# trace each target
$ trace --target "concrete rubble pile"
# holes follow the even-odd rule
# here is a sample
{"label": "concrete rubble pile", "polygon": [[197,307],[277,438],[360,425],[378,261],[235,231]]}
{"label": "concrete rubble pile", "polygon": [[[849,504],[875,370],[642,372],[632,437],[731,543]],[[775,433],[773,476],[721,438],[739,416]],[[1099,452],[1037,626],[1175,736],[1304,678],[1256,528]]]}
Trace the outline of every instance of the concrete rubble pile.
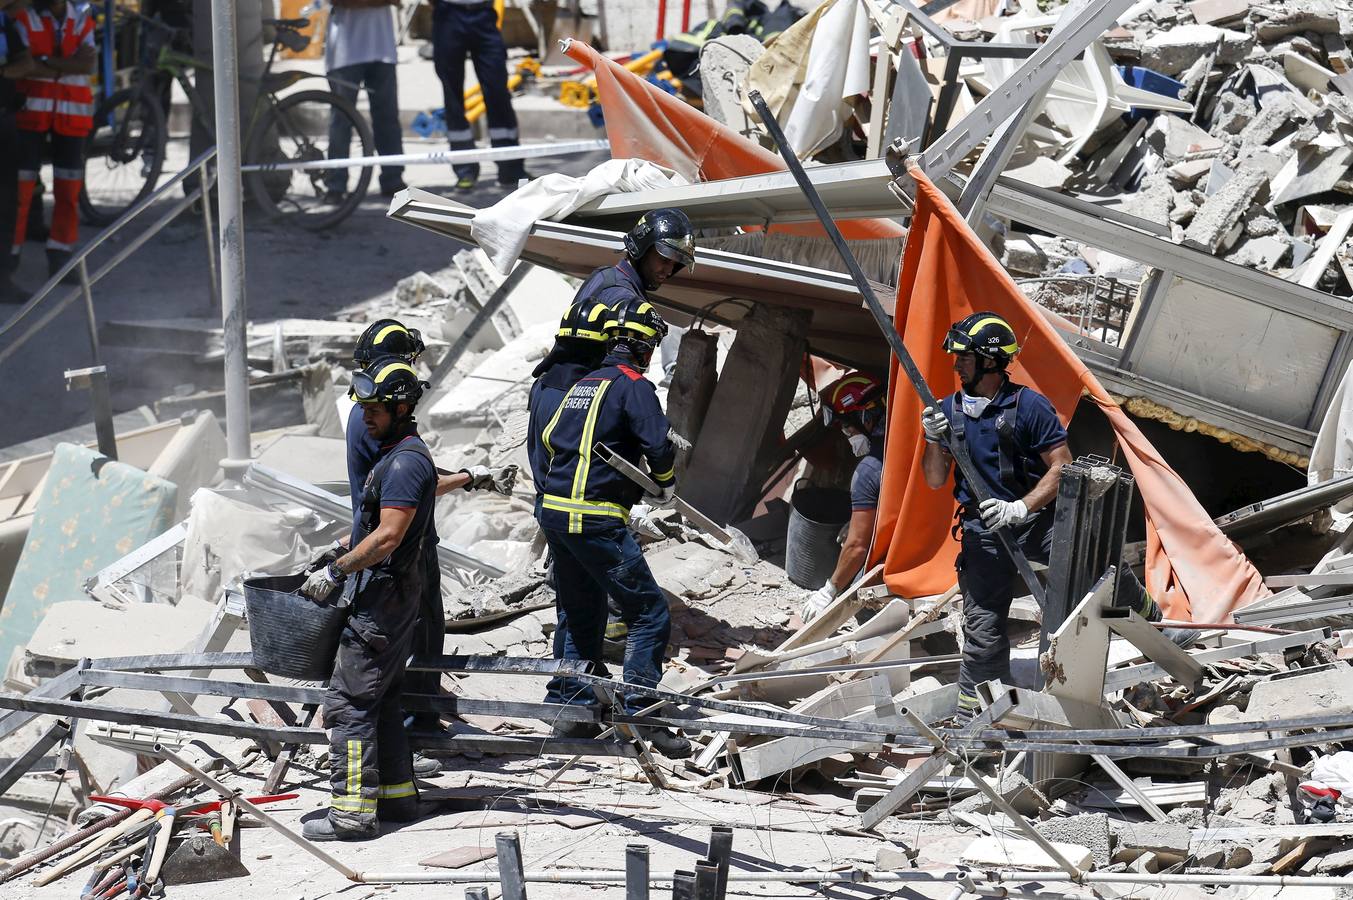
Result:
{"label": "concrete rubble pile", "polygon": [[[1353,373],[1346,331],[1320,336],[1330,357],[1311,383],[1289,375],[1302,334],[1277,327],[1253,366],[1283,367],[1221,381],[1261,405],[1269,392],[1310,393],[1309,408],[1290,415],[1276,400],[1245,421],[1282,438],[1267,444],[1238,426],[1235,434],[1174,385],[1152,379],[1149,357],[1121,367],[1156,392],[1158,418],[1198,416],[1160,442],[1171,463],[1198,485],[1198,502],[1238,554],[1250,554],[1270,593],[1218,622],[1153,621],[1113,602],[1123,571],[1139,575],[1157,534],[1141,524],[1131,480],[1105,456],[1083,455],[1053,538],[1076,553],[1051,557],[1047,595],[1015,599],[1009,619],[1011,681],[977,685],[973,717],[957,716],[966,613],[960,587],[925,597],[900,596],[882,546],[824,609],[805,606],[828,579],[849,519],[854,458],[842,433],[824,427],[819,391],[848,369],[885,369],[889,347],[860,310],[860,288],[836,270],[737,252],[755,245],[727,225],[768,222],[788,191],[671,185],[689,193],[701,262],[651,298],[675,327],[647,373],[673,424],[695,442],[674,463],[687,514],[640,504],[628,520],[673,616],[667,663],[650,707],[627,717],[609,702],[600,708],[545,703],[547,679],[564,675],[590,684],[605,700],[620,686],[624,629],[607,630],[606,669],[566,658],[526,447],[532,376],[588,269],[621,246],[607,216],[630,216],[648,192],[616,192],[575,209],[569,223],[535,223],[521,259],[504,274],[481,248],[459,248],[444,266],[405,276],[336,320],[253,323],[248,332],[253,457],[229,462],[220,424],[224,398],[207,370],[220,365],[221,326],[201,319],[108,322],[107,343],[157,350],[181,364],[182,386],[146,412],[152,422],[119,430],[115,457],[57,435],[54,450],[0,462],[0,889],[4,896],[338,896],[355,882],[403,896],[1338,896],[1353,890]],[[1073,321],[1084,310],[1079,280],[1119,282],[1118,317],[1067,327],[1076,351],[1168,354],[1169,315],[1145,308],[1182,284],[1173,310],[1196,296],[1201,273],[1238,269],[1340,297],[1353,296],[1353,11],[1329,1],[1138,3],[1040,89],[1042,94],[987,214],[971,218],[1008,270],[1039,303]],[[522,471],[511,494],[451,492],[435,508],[445,634],[443,653],[413,658],[413,669],[439,673],[440,693],[405,694],[408,710],[436,710],[445,731],[410,730],[411,745],[441,769],[419,777],[419,820],[328,852],[298,836],[300,816],[328,806],[323,682],[269,673],[252,638],[245,581],[297,573],[352,525],[343,422],[355,340],[368,324],[390,316],[420,331],[428,350],[415,363],[432,387],[418,409],[421,432],[442,467],[515,465]],[[855,99],[814,154],[824,194],[841,187],[831,166],[878,162],[887,154],[881,125],[926,124],[931,102],[945,96],[951,126],[1014,72],[1020,56],[979,58],[983,43],[1032,43],[1058,21],[1030,2],[1018,14],[970,21],[993,11],[977,1],[951,4],[945,32],[904,29],[894,10],[861,0],[863,48],[873,41],[887,87],[895,51],[925,61],[920,118],[909,117],[906,89],[878,116]],[[1180,250],[1178,270],[1000,211],[1055,192],[1079,205],[1063,207]],[[755,55],[722,37],[701,63],[705,109],[750,136],[758,126],[741,104]],[[468,243],[473,211],[425,196],[396,200],[390,215]],[[844,218],[881,214],[901,221],[900,196],[867,170]],[[676,728],[693,741],[686,760],[654,756],[646,728]],[[814,489],[844,495],[846,512],[830,521],[811,520],[799,503]],[[594,724],[600,737],[572,738],[555,725]],[[863,161],[851,154],[856,125],[873,152]],[[800,569],[809,548],[826,560],[826,571]],[[958,171],[977,181],[976,143]],[[940,51],[975,58],[951,67]]]}

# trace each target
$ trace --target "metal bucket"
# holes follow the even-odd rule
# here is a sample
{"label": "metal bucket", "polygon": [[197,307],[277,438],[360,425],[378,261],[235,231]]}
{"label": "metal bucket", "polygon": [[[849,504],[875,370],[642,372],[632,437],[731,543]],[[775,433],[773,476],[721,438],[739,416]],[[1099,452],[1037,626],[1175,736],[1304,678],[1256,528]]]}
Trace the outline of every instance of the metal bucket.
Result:
{"label": "metal bucket", "polygon": [[842,527],[849,522],[851,513],[850,494],[845,490],[807,486],[797,487],[791,496],[791,510],[788,526],[785,564],[789,579],[798,586],[814,590],[821,587],[834,571],[839,555],[838,538]]}

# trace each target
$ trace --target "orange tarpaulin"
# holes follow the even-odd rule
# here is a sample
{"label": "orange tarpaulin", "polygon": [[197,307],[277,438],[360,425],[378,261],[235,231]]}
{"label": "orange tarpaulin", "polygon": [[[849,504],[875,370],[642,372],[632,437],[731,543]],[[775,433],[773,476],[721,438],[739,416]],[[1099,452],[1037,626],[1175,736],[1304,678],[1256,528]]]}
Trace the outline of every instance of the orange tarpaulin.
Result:
{"label": "orange tarpaulin", "polygon": [[[1065,424],[1085,391],[1109,419],[1144,501],[1147,523],[1146,586],[1171,617],[1206,622],[1228,621],[1232,610],[1269,593],[1249,560],[1214,524],[1188,488],[1061,338],[1040,308],[1026,298],[948,200],[915,166],[911,168],[918,185],[915,209],[902,263],[895,318],[907,346],[932,389],[940,396],[958,389],[951,358],[940,346],[950,324],[974,312],[991,310],[1011,321],[1023,349],[1012,369],[1012,379],[1048,396]],[[894,363],[884,473],[872,561],[884,560],[887,586],[901,596],[921,596],[943,591],[954,583],[953,563],[959,545],[949,536],[955,504],[949,486],[936,492],[925,484],[921,466],[920,401]]]}
{"label": "orange tarpaulin", "polygon": [[[612,157],[645,159],[670,168],[693,182],[725,179],[781,171],[786,168],[779,156],[751,141],[615,63],[580,41],[573,40],[564,48],[568,56],[595,71],[597,95],[602,106]],[[838,223],[846,239],[872,239],[904,236],[906,229],[887,219],[863,219]],[[770,230],[803,235],[824,235],[818,223],[776,225]]]}

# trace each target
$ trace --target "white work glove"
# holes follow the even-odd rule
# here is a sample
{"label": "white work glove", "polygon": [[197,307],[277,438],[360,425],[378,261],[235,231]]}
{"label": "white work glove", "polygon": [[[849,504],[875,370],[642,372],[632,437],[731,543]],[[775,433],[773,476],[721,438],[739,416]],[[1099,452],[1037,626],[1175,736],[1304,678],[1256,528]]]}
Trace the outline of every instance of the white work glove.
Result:
{"label": "white work glove", "polygon": [[671,508],[673,506],[675,498],[675,488],[673,484],[660,489],[659,493],[655,494],[645,493],[644,500],[654,511]]}
{"label": "white work glove", "polygon": [[669,440],[678,450],[684,451],[688,451],[692,448],[692,443],[674,429],[669,427],[667,436]]}
{"label": "white work glove", "polygon": [[343,580],[346,576],[336,572],[332,564],[326,564],[309,575],[306,581],[300,589],[300,593],[315,602],[323,602]]}
{"label": "white work glove", "polygon": [[921,417],[925,440],[930,443],[939,444],[945,443],[950,429],[949,419],[939,407],[931,406],[923,410]]}
{"label": "white work glove", "polygon": [[463,487],[467,491],[482,490],[486,489],[505,495],[510,495],[516,480],[518,469],[516,465],[511,465],[497,469],[492,469],[482,464],[459,470],[470,477],[470,481]]}
{"label": "white work glove", "polygon": [[811,595],[804,603],[800,612],[800,617],[805,624],[810,622],[823,612],[834,600],[840,592],[829,579],[823,586]]}
{"label": "white work glove", "polygon": [[326,567],[346,553],[347,549],[342,543],[336,541],[319,552],[307,563],[306,571],[311,572]]}
{"label": "white work glove", "polygon": [[994,530],[1009,526],[1016,526],[1025,522],[1029,517],[1029,512],[1025,503],[1021,500],[1007,501],[994,498],[990,498],[981,502],[979,509],[983,523],[988,528]]}

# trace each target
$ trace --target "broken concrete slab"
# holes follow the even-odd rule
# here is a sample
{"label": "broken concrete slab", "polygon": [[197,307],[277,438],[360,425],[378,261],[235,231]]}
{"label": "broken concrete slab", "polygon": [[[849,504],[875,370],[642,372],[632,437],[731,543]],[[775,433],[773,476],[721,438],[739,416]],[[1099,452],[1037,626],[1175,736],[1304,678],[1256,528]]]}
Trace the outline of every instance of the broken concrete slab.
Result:
{"label": "broken concrete slab", "polygon": [[1337,34],[1341,31],[1338,12],[1334,4],[1324,0],[1301,0],[1301,2],[1277,3],[1259,8],[1257,12],[1262,17],[1254,27],[1255,36],[1264,43],[1271,43],[1289,35],[1307,32],[1322,34]]}
{"label": "broken concrete slab", "polygon": [[1104,813],[1090,813],[1045,821],[1035,826],[1036,831],[1045,838],[1055,843],[1072,844],[1090,850],[1094,857],[1096,867],[1103,868],[1111,864],[1114,846],[1114,841],[1109,824],[1109,816]]}
{"label": "broken concrete slab", "polygon": [[1296,153],[1289,157],[1284,167],[1272,180],[1273,201],[1274,205],[1294,202],[1305,197],[1324,193],[1333,189],[1348,176],[1353,162],[1353,148],[1339,147],[1330,149],[1311,144],[1298,148]]}
{"label": "broken concrete slab", "polygon": [[1246,171],[1239,174],[1205,202],[1195,215],[1185,234],[1184,244],[1214,253],[1228,246],[1238,235],[1233,234],[1244,212],[1255,202],[1265,203],[1268,187],[1268,179],[1262,173]]}
{"label": "broken concrete slab", "polygon": [[699,64],[704,112],[716,121],[744,134],[752,125],[742,107],[742,92],[748,71],[765,50],[761,41],[748,34],[723,35],[708,42],[701,48]]}
{"label": "broken concrete slab", "polygon": [[1198,24],[1216,26],[1236,22],[1244,18],[1251,8],[1251,0],[1194,0],[1186,5]]}
{"label": "broken concrete slab", "polygon": [[[1023,869],[1058,869],[1060,865],[1037,844],[1031,841],[1015,839],[1004,836],[987,836],[975,841],[964,850],[960,859],[964,863],[987,866],[1006,866]],[[1092,869],[1095,862],[1094,854],[1086,848],[1071,844],[1052,843],[1053,848],[1064,858],[1082,871]]]}
{"label": "broken concrete slab", "polygon": [[1141,46],[1141,63],[1144,67],[1168,76],[1178,75],[1192,65],[1200,55],[1209,55],[1221,42],[1216,63],[1224,65],[1237,63],[1244,59],[1254,45],[1254,38],[1243,32],[1201,24],[1181,26],[1157,32],[1146,40]]}
{"label": "broken concrete slab", "polygon": [[1257,684],[1252,690],[1245,713],[1247,720],[1259,722],[1295,715],[1323,715],[1353,712],[1353,667],[1342,663],[1328,669],[1311,673],[1271,679]]}
{"label": "broken concrete slab", "polygon": [[1115,841],[1115,861],[1129,861],[1142,853],[1151,852],[1173,865],[1189,855],[1192,832],[1188,827],[1166,823],[1150,822],[1135,823],[1112,819],[1110,825]]}
{"label": "broken concrete slab", "polygon": [[1222,141],[1182,117],[1171,115],[1159,115],[1146,132],[1143,139],[1170,165],[1202,157],[1215,156],[1224,146]]}
{"label": "broken concrete slab", "polygon": [[[1020,814],[1028,816],[1036,815],[1047,807],[1049,803],[1047,797],[1022,774],[1014,770],[1005,770],[995,785],[997,792]],[[990,799],[983,793],[978,793],[954,805],[954,811],[968,813],[987,814],[997,810]]]}

